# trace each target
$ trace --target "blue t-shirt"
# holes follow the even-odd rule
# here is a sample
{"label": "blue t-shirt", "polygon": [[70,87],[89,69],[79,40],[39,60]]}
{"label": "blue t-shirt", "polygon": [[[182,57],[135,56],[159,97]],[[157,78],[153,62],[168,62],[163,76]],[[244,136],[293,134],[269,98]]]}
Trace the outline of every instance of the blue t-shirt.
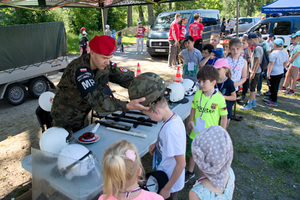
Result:
{"label": "blue t-shirt", "polygon": [[[235,92],[234,82],[229,78],[227,78],[227,80],[223,83],[217,83],[216,85],[218,89],[223,95],[224,96],[230,96],[232,92]],[[232,107],[234,103],[234,101],[227,101],[226,99],[226,105],[228,113],[228,119],[231,119],[232,117]]]}
{"label": "blue t-shirt", "polygon": [[[209,59],[205,65],[214,65],[214,63],[217,62],[215,61],[219,59],[216,57],[212,58],[214,59]],[[201,61],[205,59],[206,58],[202,57]]]}

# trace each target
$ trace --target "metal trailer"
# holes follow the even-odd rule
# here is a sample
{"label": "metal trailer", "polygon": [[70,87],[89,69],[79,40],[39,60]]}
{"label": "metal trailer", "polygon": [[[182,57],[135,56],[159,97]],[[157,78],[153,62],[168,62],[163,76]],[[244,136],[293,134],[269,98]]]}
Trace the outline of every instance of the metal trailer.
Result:
{"label": "metal trailer", "polygon": [[62,70],[68,65],[67,52],[67,38],[63,22],[47,22],[49,23],[26,24],[22,25],[2,26],[0,28],[0,99],[6,99],[7,102],[13,105],[18,105],[23,103],[27,95],[27,91],[34,98],[38,98],[41,94],[49,89],[49,86],[54,89],[55,85],[50,80],[47,76],[57,73]]}

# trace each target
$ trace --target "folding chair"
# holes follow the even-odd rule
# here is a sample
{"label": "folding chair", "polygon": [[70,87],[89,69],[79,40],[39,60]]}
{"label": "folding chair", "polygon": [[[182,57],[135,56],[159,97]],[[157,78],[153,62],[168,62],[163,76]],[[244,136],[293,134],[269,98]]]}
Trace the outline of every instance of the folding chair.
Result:
{"label": "folding chair", "polygon": [[51,113],[44,110],[39,106],[38,106],[36,110],[36,115],[39,123],[43,133],[46,129],[47,129],[51,127],[52,127],[52,118],[50,114]]}

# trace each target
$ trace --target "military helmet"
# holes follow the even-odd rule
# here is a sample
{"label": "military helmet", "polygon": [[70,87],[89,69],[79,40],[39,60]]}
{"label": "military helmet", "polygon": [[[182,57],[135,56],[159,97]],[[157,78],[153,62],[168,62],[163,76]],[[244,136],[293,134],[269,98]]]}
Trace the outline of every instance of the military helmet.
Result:
{"label": "military helmet", "polygon": [[131,83],[128,88],[129,100],[137,99],[142,97],[146,97],[146,100],[143,102],[141,102],[142,105],[147,106],[158,99],[160,97],[164,95],[165,86],[165,82],[160,76],[156,74],[151,72],[147,72],[147,73],[140,74],[139,76],[135,77]]}

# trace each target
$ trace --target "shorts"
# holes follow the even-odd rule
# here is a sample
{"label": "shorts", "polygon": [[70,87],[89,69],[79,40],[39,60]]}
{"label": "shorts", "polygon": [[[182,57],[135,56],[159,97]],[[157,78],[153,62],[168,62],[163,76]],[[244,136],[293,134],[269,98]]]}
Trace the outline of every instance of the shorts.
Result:
{"label": "shorts", "polygon": [[[250,92],[255,92],[256,87],[259,81],[260,75],[260,73],[256,73],[254,79],[251,79],[249,78],[250,83],[249,81],[249,84],[250,88]],[[249,77],[251,77],[251,73],[250,72]]]}

